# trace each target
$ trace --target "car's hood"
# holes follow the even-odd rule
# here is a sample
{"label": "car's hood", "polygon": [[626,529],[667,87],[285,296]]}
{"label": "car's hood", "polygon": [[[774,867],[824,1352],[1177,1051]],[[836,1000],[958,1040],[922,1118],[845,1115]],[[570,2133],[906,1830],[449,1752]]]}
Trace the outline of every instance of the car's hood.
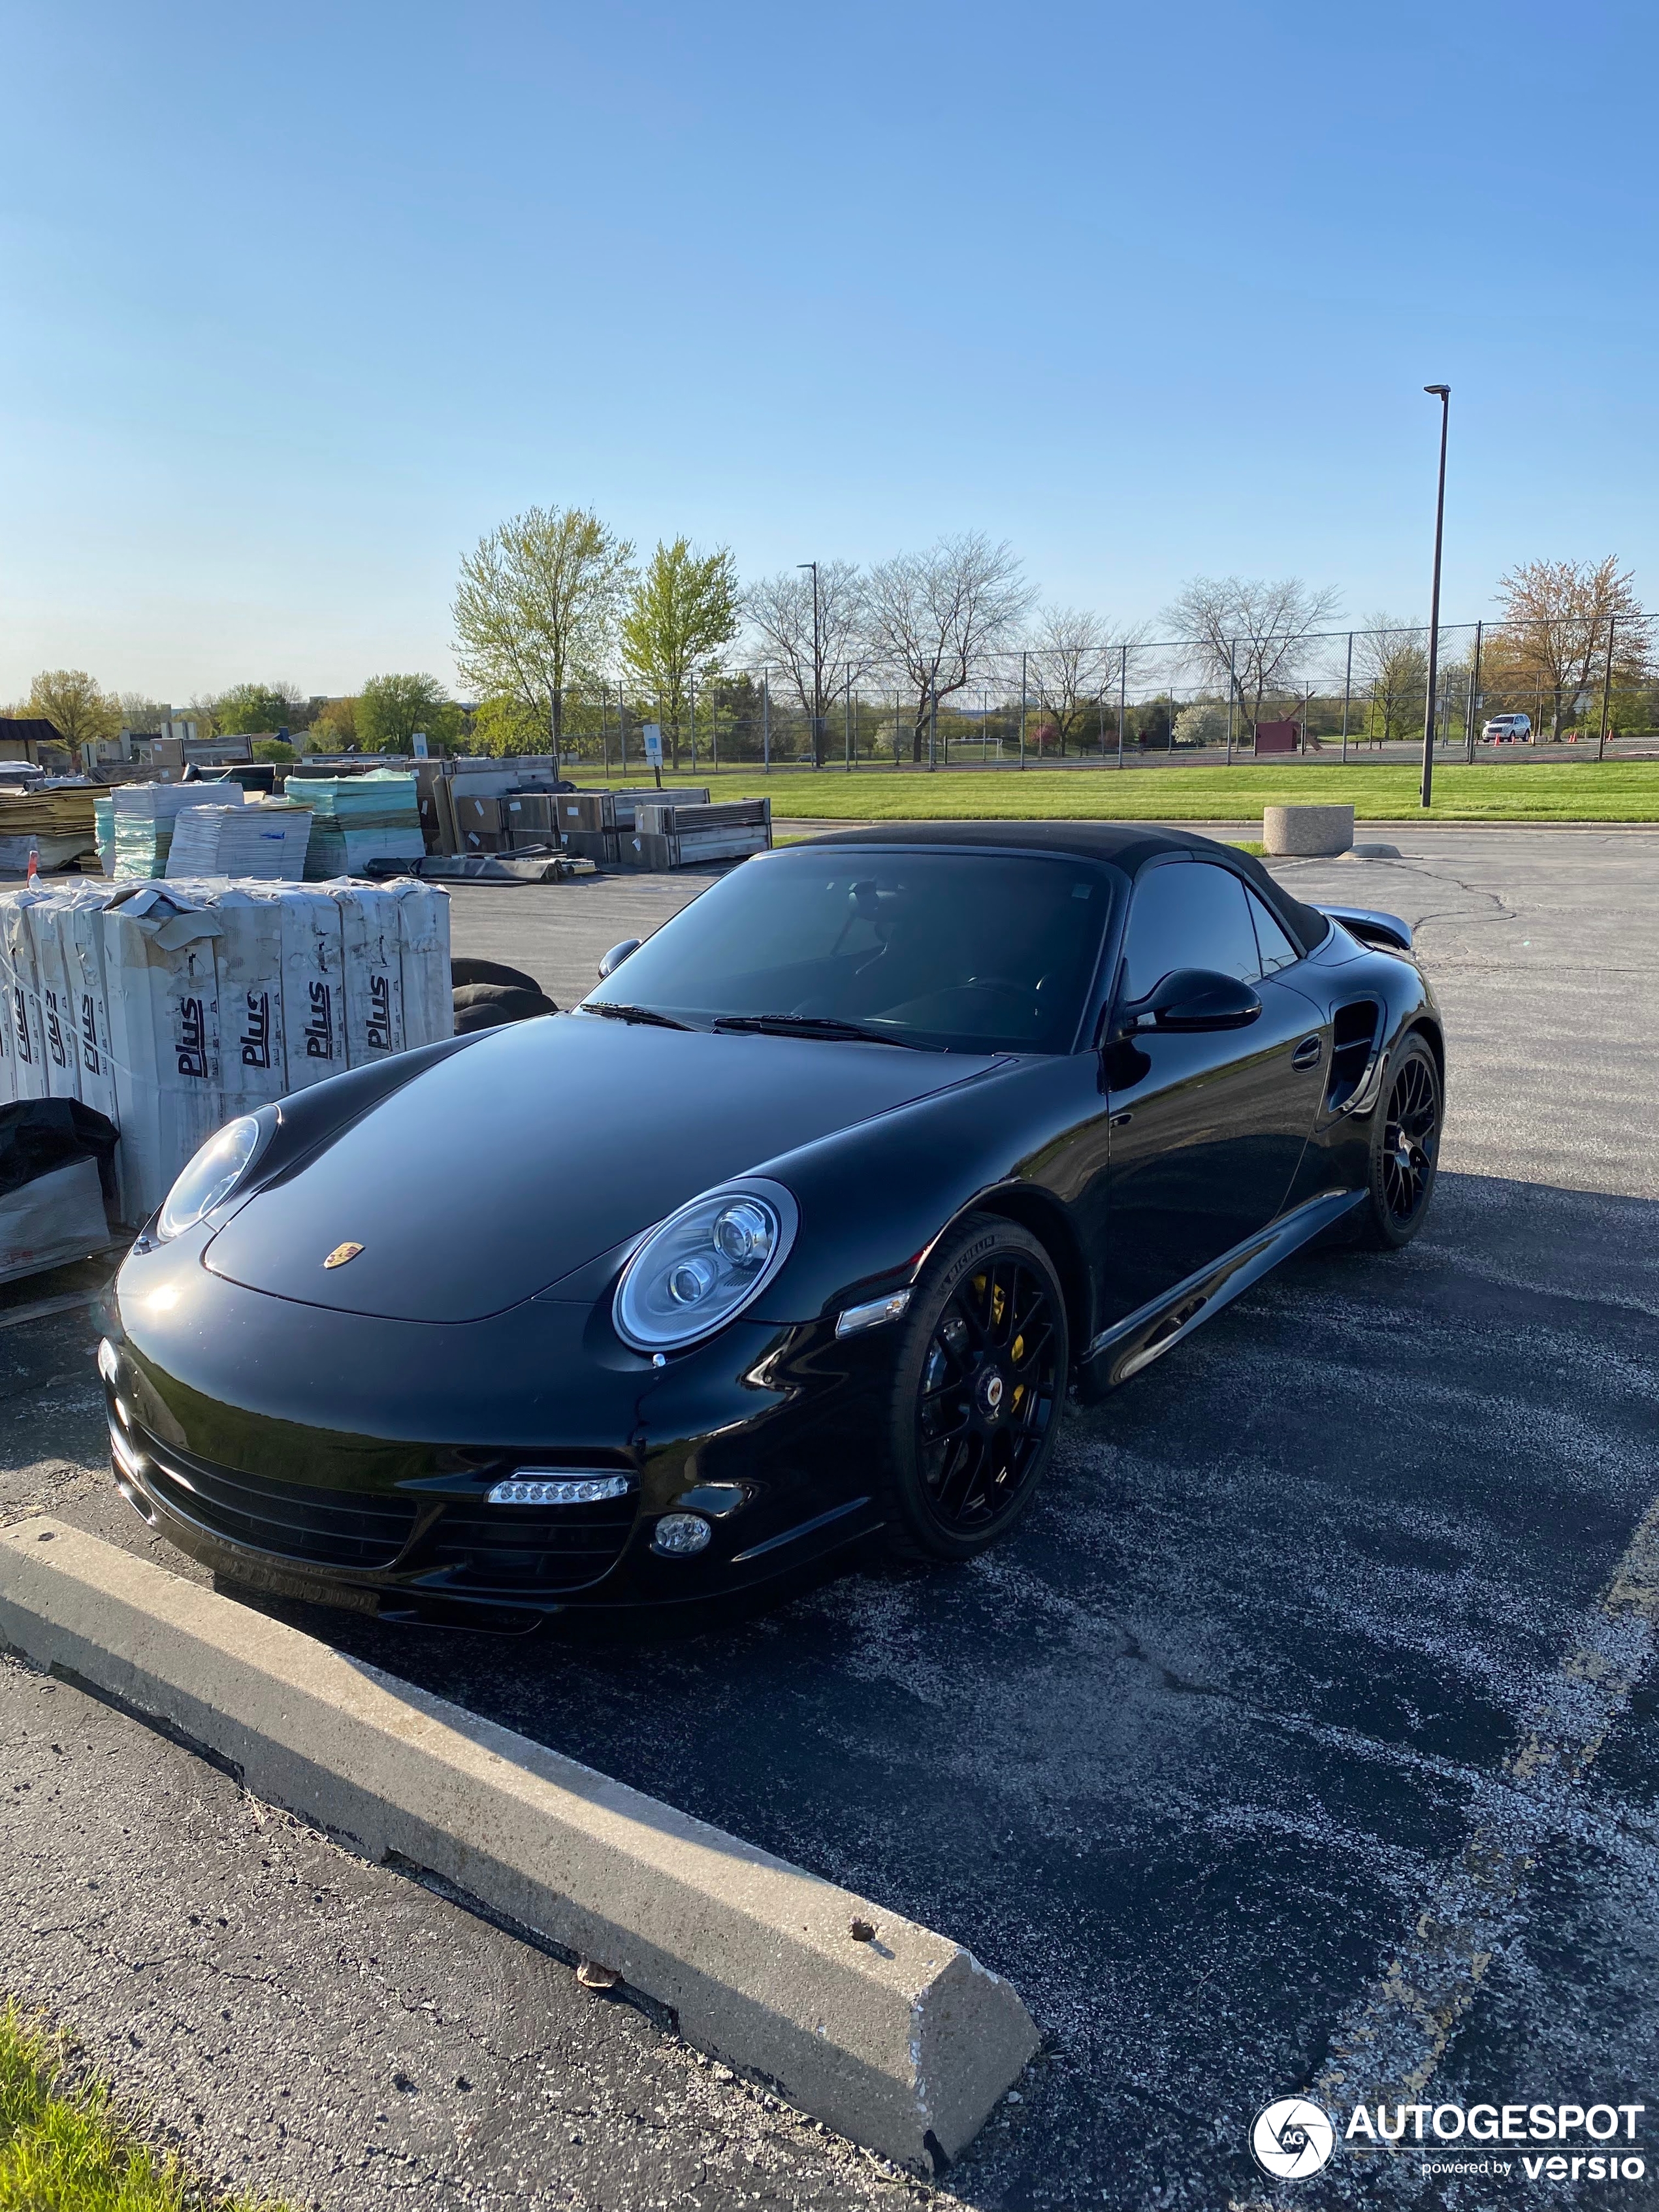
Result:
{"label": "car's hood", "polygon": [[[493,1031],[416,1078],[346,1129],[305,1167],[256,1194],[208,1244],[204,1264],[246,1287],[342,1310],[436,1323],[480,1318],[514,1304],[647,1227],[702,1190],[845,1127],[974,1077],[994,1061],[866,1043],[672,1031],[579,1014],[538,1019]],[[363,1247],[347,1264],[325,1270],[324,1259],[346,1242]]]}

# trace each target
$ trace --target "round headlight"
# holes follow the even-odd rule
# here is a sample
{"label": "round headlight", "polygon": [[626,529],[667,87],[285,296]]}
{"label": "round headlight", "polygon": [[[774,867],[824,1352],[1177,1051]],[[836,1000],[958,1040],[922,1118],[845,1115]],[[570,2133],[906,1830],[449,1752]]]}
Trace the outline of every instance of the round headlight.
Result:
{"label": "round headlight", "polygon": [[193,1155],[174,1182],[157,1218],[155,1234],[164,1242],[191,1228],[229,1196],[259,1150],[265,1129],[259,1118],[249,1115],[229,1122]]}
{"label": "round headlight", "polygon": [[788,1191],[768,1180],[706,1194],[677,1211],[647,1236],[629,1261],[616,1294],[612,1315],[619,1336],[635,1349],[653,1352],[679,1347],[713,1334],[744,1310],[775,1275],[792,1246],[799,1212]]}

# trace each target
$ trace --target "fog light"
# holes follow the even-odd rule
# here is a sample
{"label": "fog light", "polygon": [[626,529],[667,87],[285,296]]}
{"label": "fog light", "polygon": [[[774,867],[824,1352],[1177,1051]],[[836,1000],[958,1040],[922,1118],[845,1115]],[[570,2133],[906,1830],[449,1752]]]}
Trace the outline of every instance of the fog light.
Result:
{"label": "fog light", "polygon": [[687,1513],[672,1513],[664,1516],[658,1522],[653,1538],[653,1549],[663,1556],[686,1557],[701,1552],[708,1543],[712,1532],[709,1522],[699,1516]]}
{"label": "fog light", "polygon": [[498,1482],[487,1492],[487,1501],[494,1504],[570,1505],[595,1503],[626,1497],[632,1486],[632,1477],[617,1474],[567,1478],[520,1477]]}
{"label": "fog light", "polygon": [[120,1367],[119,1356],[114,1346],[107,1338],[100,1339],[96,1356],[98,1370],[106,1384],[113,1388],[119,1377]]}

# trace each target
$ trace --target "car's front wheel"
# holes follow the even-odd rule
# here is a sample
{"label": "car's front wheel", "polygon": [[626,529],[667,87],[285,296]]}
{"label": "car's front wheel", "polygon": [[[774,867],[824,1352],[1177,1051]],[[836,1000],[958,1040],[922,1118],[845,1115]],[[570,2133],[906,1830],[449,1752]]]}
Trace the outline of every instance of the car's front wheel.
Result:
{"label": "car's front wheel", "polygon": [[936,1251],[907,1315],[898,1354],[890,1423],[890,1543],[900,1555],[953,1562],[970,1558],[1006,1534],[1031,1498],[1052,1454],[1068,1370],[1069,1349],[1064,1297],[1052,1263],[1041,1243],[1021,1226],[989,1215],[975,1215],[957,1226]]}

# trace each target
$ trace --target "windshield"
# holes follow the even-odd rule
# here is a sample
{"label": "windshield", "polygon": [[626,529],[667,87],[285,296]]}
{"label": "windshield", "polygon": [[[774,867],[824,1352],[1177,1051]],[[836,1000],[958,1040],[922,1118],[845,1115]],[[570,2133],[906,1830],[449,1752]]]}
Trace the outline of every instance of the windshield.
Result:
{"label": "windshield", "polygon": [[1063,1052],[1071,1048],[1111,905],[1113,878],[1097,865],[1062,856],[1012,856],[950,851],[803,848],[750,860],[714,885],[645,943],[583,1002],[635,1006],[704,1028],[730,1018],[770,1016],[854,1024],[903,1042],[963,1051]]}

